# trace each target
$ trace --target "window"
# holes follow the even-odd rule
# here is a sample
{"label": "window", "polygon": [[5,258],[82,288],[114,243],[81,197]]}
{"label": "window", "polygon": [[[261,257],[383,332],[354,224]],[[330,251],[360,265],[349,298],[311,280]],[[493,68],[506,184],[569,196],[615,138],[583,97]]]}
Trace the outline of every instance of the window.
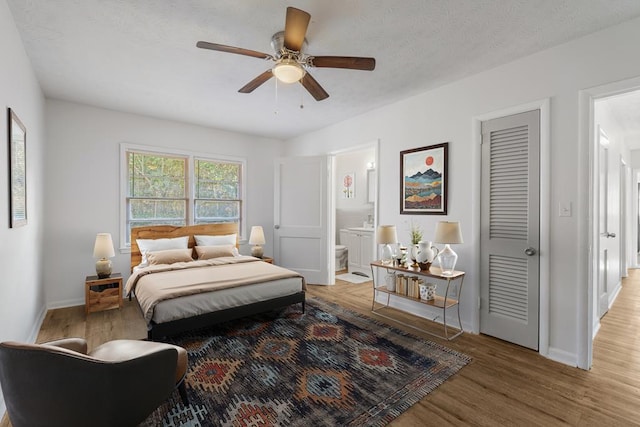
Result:
{"label": "window", "polygon": [[238,222],[242,235],[244,230],[243,225],[244,161],[240,159],[219,159],[182,152],[164,152],[123,144],[121,148],[124,174],[121,178],[123,182],[123,209],[122,246],[126,247],[130,245],[130,228],[151,225],[175,225],[180,226],[194,224],[232,222]]}
{"label": "window", "polygon": [[181,157],[172,157],[156,154],[128,151],[127,155],[128,171],[128,191],[126,199],[127,207],[127,229],[134,227],[165,224],[170,225],[187,225],[187,206],[188,202],[187,191],[187,158]]}
{"label": "window", "polygon": [[242,205],[241,195],[241,165],[237,163],[215,161],[200,159],[195,159],[195,220],[195,224],[240,221],[240,213]]}

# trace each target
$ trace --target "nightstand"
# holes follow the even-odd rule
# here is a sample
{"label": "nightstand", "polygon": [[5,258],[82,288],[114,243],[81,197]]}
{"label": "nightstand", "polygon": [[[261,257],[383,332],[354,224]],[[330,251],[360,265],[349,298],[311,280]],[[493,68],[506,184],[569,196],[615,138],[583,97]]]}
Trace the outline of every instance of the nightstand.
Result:
{"label": "nightstand", "polygon": [[86,315],[92,312],[120,308],[122,305],[122,299],[123,279],[121,273],[115,273],[106,278],[98,278],[98,276],[87,276],[85,282],[85,311]]}
{"label": "nightstand", "polygon": [[263,256],[262,261],[272,264],[273,264],[273,258],[269,257],[264,257]]}

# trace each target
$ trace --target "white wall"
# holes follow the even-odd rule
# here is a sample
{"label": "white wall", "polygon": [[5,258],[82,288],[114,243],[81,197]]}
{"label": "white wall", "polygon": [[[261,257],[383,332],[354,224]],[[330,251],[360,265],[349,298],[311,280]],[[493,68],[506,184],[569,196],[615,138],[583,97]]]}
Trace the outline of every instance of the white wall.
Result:
{"label": "white wall", "polygon": [[[282,141],[274,140],[102,109],[58,100],[46,100],[46,113],[48,150],[45,176],[46,186],[45,207],[44,268],[47,273],[46,298],[48,307],[59,307],[84,303],[84,276],[95,274],[95,261],[92,256],[94,240],[97,232],[108,232],[112,234],[116,248],[116,257],[112,259],[114,272],[122,272],[126,280],[129,270],[129,253],[119,253],[120,208],[119,153],[120,142],[247,158],[247,225],[263,225],[266,237],[265,254],[272,255],[273,195],[273,160],[282,153]],[[249,254],[248,247],[241,247],[241,252]]]}
{"label": "white wall", "polygon": [[640,169],[640,150],[636,149],[632,150],[631,150],[630,154],[631,160],[631,167],[634,169]]}
{"label": "white wall", "polygon": [[[43,118],[44,98],[34,74],[5,0],[0,0],[0,50],[3,60],[0,69],[0,146],[0,223],[0,269],[2,276],[0,287],[0,341],[11,340],[33,342],[43,319],[45,306],[42,276],[43,176],[44,127]],[[27,185],[27,225],[19,228],[9,228],[8,187],[7,107],[13,109],[27,129],[26,145]],[[6,408],[0,392],[0,417]]]}
{"label": "white wall", "polygon": [[[473,117],[546,98],[551,98],[550,136],[551,144],[549,157],[541,161],[550,163],[551,176],[550,201],[550,225],[550,253],[540,253],[550,261],[549,336],[549,357],[573,365],[578,364],[579,331],[587,326],[578,324],[580,300],[586,298],[587,284],[585,279],[588,270],[587,247],[579,243],[579,235],[588,233],[588,141],[579,141],[579,90],[640,75],[640,57],[637,53],[637,41],[640,37],[640,20],[636,19],[496,68],[308,134],[287,141],[287,155],[312,155],[341,150],[364,141],[380,139],[379,166],[379,223],[398,224],[399,238],[404,238],[408,232],[409,216],[399,215],[399,154],[402,150],[449,141],[449,200],[447,216],[413,216],[414,220],[425,229],[425,239],[432,238],[436,222],[443,219],[460,221],[465,243],[454,248],[459,255],[458,268],[467,271],[462,306],[463,324],[477,330],[478,320],[477,299],[479,283],[479,195],[476,181],[479,176],[480,150],[474,143]],[[559,202],[573,204],[573,216],[558,217]]]}

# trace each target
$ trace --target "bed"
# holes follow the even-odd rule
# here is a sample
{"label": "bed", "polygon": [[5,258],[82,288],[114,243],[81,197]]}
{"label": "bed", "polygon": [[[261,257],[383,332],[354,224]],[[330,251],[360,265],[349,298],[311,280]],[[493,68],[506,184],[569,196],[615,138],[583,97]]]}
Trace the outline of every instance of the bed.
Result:
{"label": "bed", "polygon": [[[237,224],[232,223],[185,226],[154,226],[133,228],[131,232],[131,274],[125,286],[126,294],[135,296],[148,328],[148,339],[156,340],[162,337],[292,305],[302,302],[302,313],[305,309],[305,279],[298,273],[263,261],[257,258],[239,255],[237,251],[238,241]],[[236,241],[232,245],[196,245],[196,238],[202,243],[211,241],[229,243],[229,237]],[[186,245],[186,249],[165,249],[165,243]],[[187,253],[192,253],[195,259],[185,259]],[[160,250],[148,250],[155,247]]]}

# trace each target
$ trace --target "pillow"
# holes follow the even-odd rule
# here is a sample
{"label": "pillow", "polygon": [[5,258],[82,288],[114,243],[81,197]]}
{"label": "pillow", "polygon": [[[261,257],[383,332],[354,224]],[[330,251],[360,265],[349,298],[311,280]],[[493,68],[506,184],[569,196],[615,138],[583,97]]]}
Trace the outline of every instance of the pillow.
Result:
{"label": "pillow", "polygon": [[197,246],[208,246],[231,245],[236,245],[237,238],[237,234],[231,234],[227,235],[220,235],[216,236],[206,235],[196,235],[194,236]]}
{"label": "pillow", "polygon": [[173,249],[188,249],[188,236],[182,236],[184,237],[155,239],[137,239],[136,241],[142,257],[141,263],[139,264],[140,268],[148,265],[147,254],[153,251],[159,251]]}
{"label": "pillow", "polygon": [[204,260],[213,258],[224,257],[229,257],[238,256],[239,254],[236,247],[233,245],[215,245],[213,246],[197,246],[195,247],[198,258],[198,260]]}
{"label": "pillow", "polygon": [[168,249],[170,250],[155,251],[149,252],[147,255],[149,265],[166,264],[171,264],[179,262],[188,262],[193,261],[192,254],[192,249]]}

